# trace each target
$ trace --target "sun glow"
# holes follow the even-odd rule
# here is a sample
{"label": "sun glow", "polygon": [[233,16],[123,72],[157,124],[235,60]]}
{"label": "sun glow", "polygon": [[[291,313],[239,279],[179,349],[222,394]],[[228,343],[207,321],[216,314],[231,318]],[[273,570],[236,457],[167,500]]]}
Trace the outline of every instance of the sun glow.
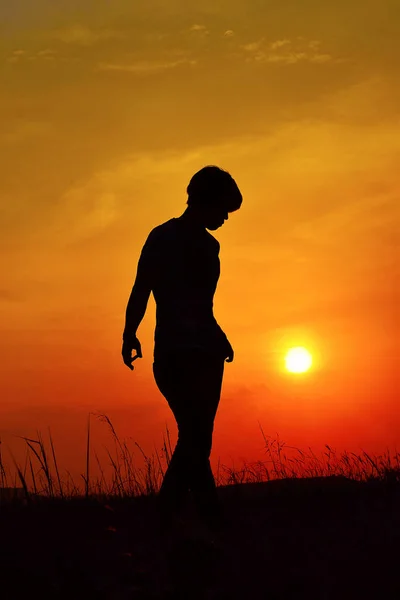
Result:
{"label": "sun glow", "polygon": [[286,369],[290,372],[295,373],[302,373],[308,371],[312,364],[312,357],[309,351],[303,347],[296,347],[292,348],[286,353],[285,360]]}

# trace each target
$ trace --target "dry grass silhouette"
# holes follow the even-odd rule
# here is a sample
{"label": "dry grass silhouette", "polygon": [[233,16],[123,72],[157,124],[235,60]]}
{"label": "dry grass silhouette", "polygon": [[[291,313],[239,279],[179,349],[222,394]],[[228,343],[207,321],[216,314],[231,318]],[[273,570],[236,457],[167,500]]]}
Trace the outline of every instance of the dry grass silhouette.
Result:
{"label": "dry grass silhouette", "polygon": [[[156,450],[155,455],[147,456],[139,444],[135,442],[144,459],[145,469],[135,466],[134,454],[125,440],[121,440],[108,416],[100,413],[95,416],[109,428],[113,444],[113,452],[107,447],[106,451],[112,468],[112,476],[107,480],[96,450],[92,451],[100,476],[91,476],[91,463],[90,414],[88,418],[86,448],[86,471],[82,475],[83,489],[66,470],[66,478],[61,478],[54,445],[50,430],[48,432],[47,446],[41,433],[37,432],[37,439],[22,437],[26,444],[27,450],[25,465],[23,466],[13,459],[15,470],[13,477],[3,460],[1,440],[0,441],[0,489],[22,486],[26,500],[31,501],[36,497],[67,498],[85,496],[126,498],[157,494],[173,452],[168,426],[163,437],[163,444],[160,453]],[[308,452],[289,446],[284,442],[265,435],[260,424],[260,428],[264,441],[267,459],[254,462],[244,462],[240,469],[219,464],[215,478],[218,486],[265,482],[278,479],[341,476],[354,481],[378,481],[391,482],[400,481],[400,453],[396,452],[392,456],[388,448],[383,454],[378,456],[363,451],[359,454],[346,451],[338,455],[329,445],[325,445],[325,451],[318,457],[309,446]],[[293,450],[298,455],[289,457],[286,453],[286,449]]]}

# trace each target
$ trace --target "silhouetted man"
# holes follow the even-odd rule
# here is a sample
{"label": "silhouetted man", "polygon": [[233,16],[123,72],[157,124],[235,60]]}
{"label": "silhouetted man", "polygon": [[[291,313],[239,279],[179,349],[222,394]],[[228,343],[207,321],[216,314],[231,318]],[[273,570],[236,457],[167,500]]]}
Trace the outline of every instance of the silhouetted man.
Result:
{"label": "silhouetted man", "polygon": [[[156,304],[156,320],[153,371],[157,386],[166,399],[176,419],[178,428],[178,441],[161,487],[159,497],[162,518],[166,522],[181,509],[188,492],[192,492],[200,516],[211,526],[217,525],[221,514],[214,480],[209,459],[211,451],[214,421],[220,398],[225,360],[232,363],[234,356],[232,346],[213,315],[213,299],[220,273],[219,243],[207,230],[215,230],[222,226],[230,213],[239,209],[242,202],[242,196],[236,183],[229,173],[215,166],[206,166],[193,176],[187,188],[188,198],[186,211],[178,218],[173,218],[153,229],[146,240],[139,259],[136,278],[127,306],[122,352],[124,362],[131,370],[133,360],[142,357],[141,345],[136,335],[137,329],[145,313],[149,296],[152,290]],[[138,352],[132,359],[132,350]]]}

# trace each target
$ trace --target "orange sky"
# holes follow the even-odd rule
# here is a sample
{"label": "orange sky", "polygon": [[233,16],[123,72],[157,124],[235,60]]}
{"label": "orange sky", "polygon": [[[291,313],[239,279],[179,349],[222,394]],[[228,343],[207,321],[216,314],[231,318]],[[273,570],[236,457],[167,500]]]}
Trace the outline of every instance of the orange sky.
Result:
{"label": "orange sky", "polygon": [[[132,372],[121,362],[120,347],[126,304],[136,272],[137,257],[150,229],[185,210],[187,181],[204,164],[216,164],[232,173],[243,193],[243,205],[215,235],[221,244],[221,276],[215,300],[215,315],[235,348],[235,362],[226,365],[221,402],[215,425],[212,463],[264,459],[260,422],[266,434],[301,448],[320,448],[326,443],[338,449],[381,451],[400,442],[399,386],[400,318],[398,314],[400,262],[399,234],[400,86],[400,8],[395,0],[303,2],[277,0],[264,4],[251,0],[106,1],[70,0],[16,0],[0,8],[0,73],[1,245],[0,434],[4,443],[19,452],[14,434],[30,436],[50,426],[62,464],[76,473],[83,469],[86,419],[88,411],[106,411],[123,437],[130,436],[150,453],[161,445],[166,422],[177,439],[174,421],[153,380],[151,369],[155,310],[153,298],[139,331],[144,357]],[[288,375],[283,369],[284,352],[293,345],[306,345],[314,354],[315,368],[305,376]],[[96,424],[95,433],[103,443],[103,426]]]}

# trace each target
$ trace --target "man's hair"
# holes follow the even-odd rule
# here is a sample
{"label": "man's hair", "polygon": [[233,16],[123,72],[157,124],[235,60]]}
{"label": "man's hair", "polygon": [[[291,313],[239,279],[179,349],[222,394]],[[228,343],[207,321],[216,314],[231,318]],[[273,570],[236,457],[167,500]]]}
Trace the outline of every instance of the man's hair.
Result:
{"label": "man's hair", "polygon": [[242,195],[235,181],[228,172],[216,166],[209,165],[204,167],[193,175],[187,188],[188,198],[187,203],[189,206],[209,204],[213,204],[217,203],[223,205],[229,213],[238,210],[242,203]]}

